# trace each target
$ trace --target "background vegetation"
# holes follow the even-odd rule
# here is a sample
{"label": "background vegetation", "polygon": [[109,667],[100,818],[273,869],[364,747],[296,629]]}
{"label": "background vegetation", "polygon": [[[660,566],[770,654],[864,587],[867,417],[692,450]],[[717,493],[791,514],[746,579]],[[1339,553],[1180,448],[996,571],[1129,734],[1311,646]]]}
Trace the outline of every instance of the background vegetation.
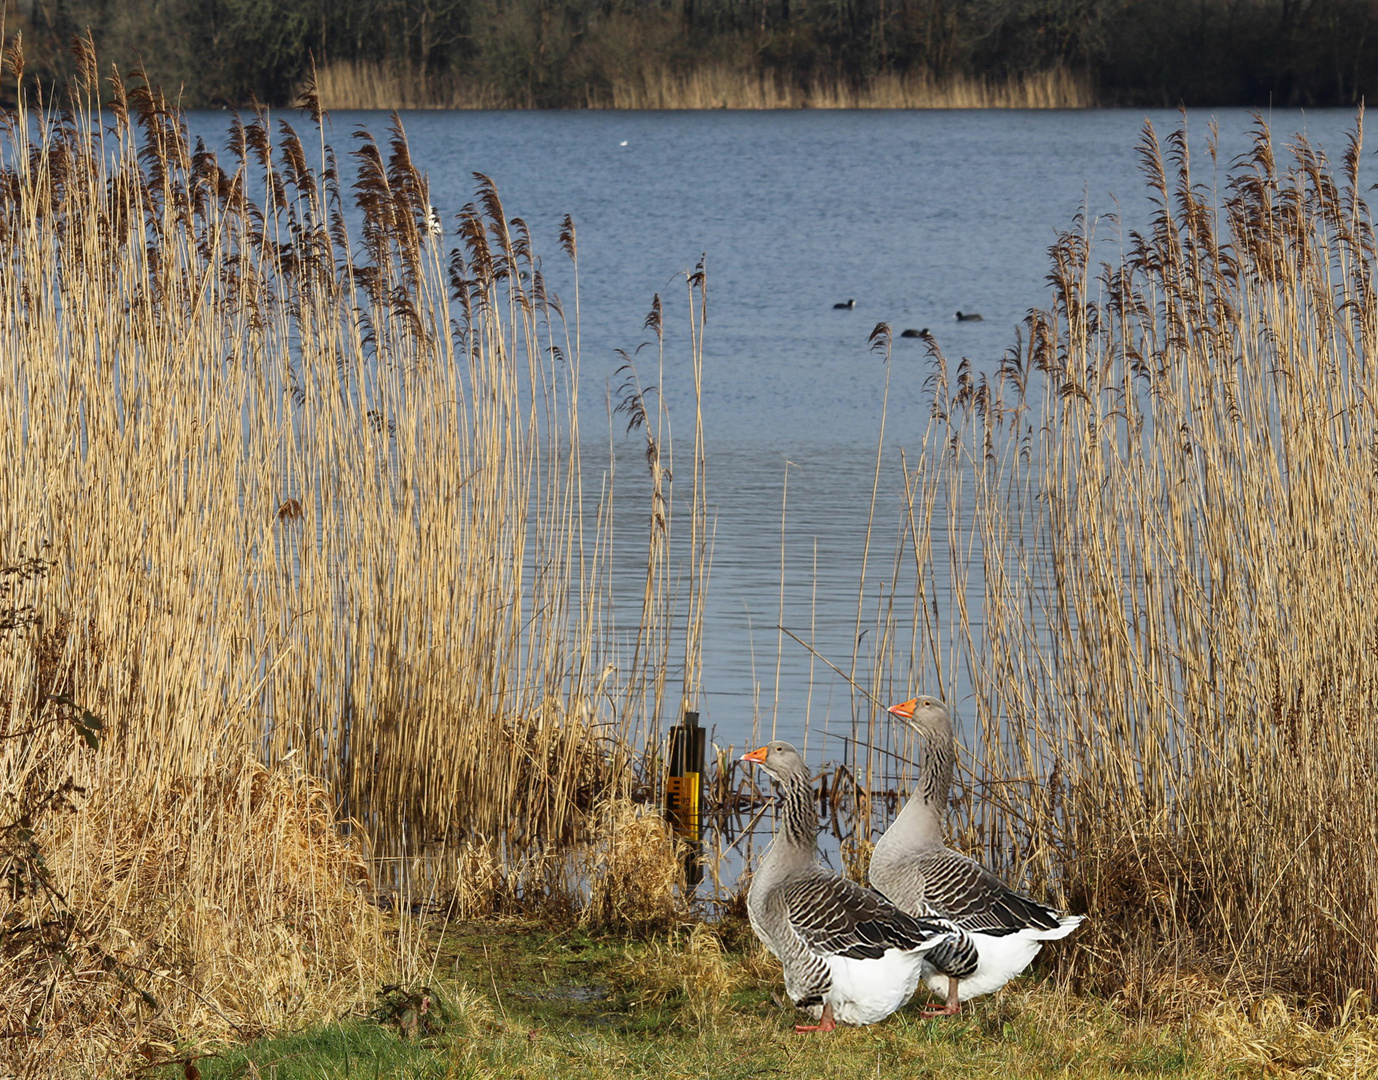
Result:
{"label": "background vegetation", "polygon": [[1351,105],[1378,91],[1378,12],[1365,0],[1177,0],[1148,4],[1117,0],[126,0],[7,0],[9,30],[24,32],[32,73],[52,80],[68,76],[67,40],[89,28],[102,55],[127,71],[141,65],[185,106],[288,102],[315,57],[327,106],[394,107],[413,105],[539,106],[666,106],[1086,104]]}

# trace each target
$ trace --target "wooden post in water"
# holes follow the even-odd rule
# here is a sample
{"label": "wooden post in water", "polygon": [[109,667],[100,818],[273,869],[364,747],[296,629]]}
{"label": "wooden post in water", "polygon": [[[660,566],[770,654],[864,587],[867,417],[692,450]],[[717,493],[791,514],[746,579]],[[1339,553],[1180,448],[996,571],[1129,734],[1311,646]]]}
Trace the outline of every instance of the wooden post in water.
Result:
{"label": "wooden post in water", "polygon": [[706,734],[699,724],[699,712],[686,709],[681,724],[670,729],[669,773],[666,790],[666,811],[675,833],[686,845],[685,869],[687,886],[692,890],[702,879],[701,849],[702,831],[701,803]]}

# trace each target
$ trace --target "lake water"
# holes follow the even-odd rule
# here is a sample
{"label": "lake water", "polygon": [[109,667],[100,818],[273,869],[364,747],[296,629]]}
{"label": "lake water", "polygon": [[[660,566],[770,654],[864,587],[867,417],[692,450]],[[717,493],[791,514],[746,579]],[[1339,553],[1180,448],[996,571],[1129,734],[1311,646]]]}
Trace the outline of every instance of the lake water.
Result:
{"label": "lake water", "polygon": [[[791,641],[780,643],[783,486],[788,468],[788,511],[784,527],[784,623],[845,670],[851,657],[863,545],[886,372],[866,340],[877,322],[931,330],[952,364],[968,357],[979,370],[992,371],[1029,308],[1047,305],[1047,248],[1084,207],[1095,220],[1107,260],[1120,248],[1114,214],[1126,228],[1145,229],[1151,209],[1134,150],[1147,119],[1164,139],[1180,120],[1176,111],[611,112],[420,112],[403,114],[413,158],[430,177],[432,199],[446,222],[474,195],[473,171],[495,180],[508,214],[528,221],[553,289],[568,301],[574,282],[555,240],[563,214],[573,215],[579,237],[585,418],[599,446],[607,443],[600,405],[622,360],[615,354],[650,337],[641,327],[654,292],[664,295],[668,334],[682,343],[687,322],[683,274],[706,254],[710,298],[704,370],[704,416],[716,537],[705,629],[702,715],[718,743],[741,748],[772,732],[810,746],[811,762],[841,754],[820,732],[850,726],[853,704],[845,682]],[[919,455],[926,412],[924,343],[895,337],[890,386],[879,551],[890,552],[898,516],[898,454]],[[1222,187],[1225,166],[1249,147],[1250,112],[1226,110],[1189,117],[1196,177],[1204,185]],[[1338,160],[1354,115],[1345,111],[1274,112],[1267,119],[1281,142],[1300,130]],[[692,388],[681,348],[663,386],[684,467],[692,444]],[[356,124],[385,136],[386,114],[335,113],[330,137],[341,150]],[[192,129],[223,145],[225,114],[197,114]],[[960,720],[969,691],[956,666],[943,692]],[[641,444],[618,433],[624,471],[637,469]],[[1204,150],[1212,117],[1221,132],[1218,174]],[[618,526],[623,537],[642,531],[639,502]],[[634,618],[636,558],[631,558],[627,591]],[[982,313],[981,322],[957,322],[957,310]],[[642,379],[655,381],[647,357]],[[852,297],[854,310],[833,308]]]}

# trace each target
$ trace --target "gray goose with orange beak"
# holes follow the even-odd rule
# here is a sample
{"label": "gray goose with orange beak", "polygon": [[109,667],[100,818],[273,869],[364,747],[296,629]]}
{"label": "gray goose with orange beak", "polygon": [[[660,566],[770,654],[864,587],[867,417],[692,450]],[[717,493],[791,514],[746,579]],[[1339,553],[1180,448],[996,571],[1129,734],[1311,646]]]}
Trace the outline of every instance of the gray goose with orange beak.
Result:
{"label": "gray goose with orange beak", "polygon": [[817,1023],[796,1026],[796,1032],[832,1031],[838,1023],[864,1025],[882,1020],[909,1001],[923,974],[925,954],[962,936],[950,920],[926,916],[921,910],[907,914],[874,891],[847,880],[820,865],[817,853],[818,814],[804,759],[790,743],[772,742],[744,755],[742,759],[760,766],[781,785],[779,824],[771,844],[752,877],[746,906],[754,932],[782,963],[786,992],[797,1007],[808,1011]]}
{"label": "gray goose with orange beak", "polygon": [[870,884],[904,911],[936,912],[949,918],[970,935],[979,959],[973,967],[966,958],[954,964],[940,951],[930,952],[923,982],[946,1000],[944,1006],[925,1009],[925,1015],[955,1015],[962,1001],[998,990],[1027,967],[1046,941],[1065,937],[1081,924],[1083,916],[1067,916],[1016,891],[974,860],[944,846],[943,827],[956,752],[950,714],[941,700],[924,695],[891,707],[887,712],[903,721],[922,738],[923,746],[918,783],[908,802],[874,847],[868,873]]}

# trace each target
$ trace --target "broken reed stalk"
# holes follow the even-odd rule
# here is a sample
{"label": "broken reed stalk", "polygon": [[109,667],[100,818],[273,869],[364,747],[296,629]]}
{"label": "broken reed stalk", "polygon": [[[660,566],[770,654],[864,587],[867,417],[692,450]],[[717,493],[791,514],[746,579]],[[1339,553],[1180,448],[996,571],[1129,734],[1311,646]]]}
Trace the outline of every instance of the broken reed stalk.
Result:
{"label": "broken reed stalk", "polygon": [[688,572],[685,601],[687,614],[684,647],[684,669],[682,687],[683,709],[697,711],[699,694],[702,688],[702,634],[713,541],[707,498],[707,459],[703,417],[703,376],[704,342],[708,305],[708,283],[705,261],[702,257],[694,270],[686,276],[690,346],[689,359],[694,391],[694,427],[692,485],[690,493]]}
{"label": "broken reed stalk", "polygon": [[[232,121],[224,154],[189,141],[183,116],[141,78],[111,77],[111,112],[96,109],[95,54],[82,42],[84,80],[62,110],[29,99],[17,47],[6,58],[23,94],[0,139],[0,408],[13,421],[0,431],[0,553],[45,549],[56,566],[33,598],[47,626],[0,655],[0,724],[22,724],[19,703],[42,701],[35,650],[55,647],[71,695],[106,720],[106,744],[90,765],[72,757],[71,739],[0,741],[0,792],[20,786],[38,762],[67,761],[87,785],[155,794],[248,757],[291,762],[322,781],[400,884],[420,868],[453,886],[479,844],[533,863],[579,839],[597,802],[627,793],[663,703],[658,689],[605,716],[599,702],[647,676],[627,669],[606,624],[606,507],[588,543],[578,436],[579,355],[521,218],[508,218],[492,183],[479,175],[476,200],[460,212],[453,251],[429,229],[429,191],[395,116],[386,144],[356,133],[352,189],[322,130],[314,161],[291,126],[261,112]],[[691,619],[702,619],[703,521],[694,524],[696,581]],[[652,613],[668,627],[676,613],[668,600]],[[572,223],[560,243],[576,259]],[[701,320],[692,344],[698,378]],[[693,515],[705,513],[697,484]]]}
{"label": "broken reed stalk", "polygon": [[[1156,981],[1183,967],[1208,973],[1233,992],[1274,988],[1342,1006],[1351,990],[1378,987],[1378,792],[1375,782],[1378,625],[1371,598],[1378,593],[1378,408],[1370,389],[1378,377],[1378,307],[1373,288],[1378,251],[1359,176],[1362,113],[1337,171],[1300,135],[1279,167],[1271,132],[1256,120],[1251,151],[1232,165],[1220,195],[1193,176],[1185,123],[1162,146],[1150,125],[1139,147],[1156,213],[1121,256],[1098,267],[1091,226],[1083,221],[1051,249],[1053,306],[1029,316],[1026,340],[989,376],[963,362],[952,380],[935,345],[932,409],[923,458],[907,468],[909,578],[896,577],[896,607],[912,583],[911,622],[884,609],[876,616],[891,681],[954,695],[951,655],[968,668],[975,702],[954,702],[967,725],[974,789],[961,793],[954,828],[958,844],[1037,893],[1092,917],[1063,955],[1067,975],[1145,1004]],[[950,611],[935,603],[934,586],[952,588]]]}

